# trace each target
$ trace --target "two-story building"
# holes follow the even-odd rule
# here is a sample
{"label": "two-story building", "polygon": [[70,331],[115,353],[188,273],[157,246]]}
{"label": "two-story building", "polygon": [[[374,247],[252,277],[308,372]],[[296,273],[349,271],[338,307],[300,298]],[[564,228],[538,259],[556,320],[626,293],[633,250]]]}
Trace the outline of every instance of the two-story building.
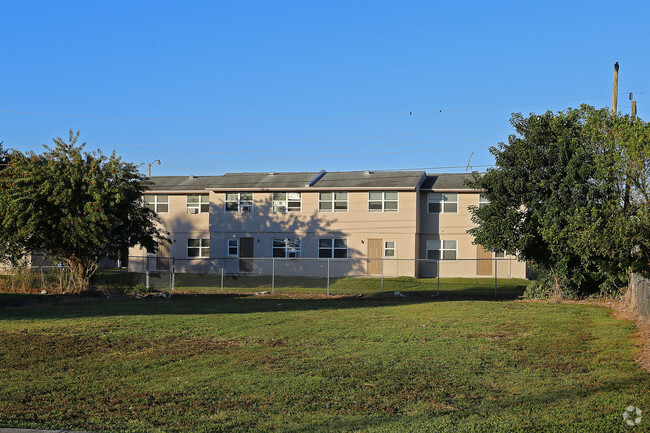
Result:
{"label": "two-story building", "polygon": [[444,277],[494,276],[495,268],[499,277],[526,277],[526,266],[512,257],[496,255],[475,245],[467,230],[472,227],[469,205],[479,206],[483,203],[480,193],[467,187],[464,182],[468,174],[429,174],[411,171],[380,171],[272,173],[230,173],[219,176],[164,176],[151,178],[154,184],[143,199],[157,213],[173,241],[147,260],[144,250],[137,248],[130,250],[130,269],[140,269],[146,259],[151,269],[167,269],[172,256],[175,268],[183,272],[219,272],[223,267],[228,274],[270,273],[271,258],[275,258],[272,272],[307,276],[323,276],[325,266],[333,276],[351,276],[372,275],[430,277],[439,274]]}

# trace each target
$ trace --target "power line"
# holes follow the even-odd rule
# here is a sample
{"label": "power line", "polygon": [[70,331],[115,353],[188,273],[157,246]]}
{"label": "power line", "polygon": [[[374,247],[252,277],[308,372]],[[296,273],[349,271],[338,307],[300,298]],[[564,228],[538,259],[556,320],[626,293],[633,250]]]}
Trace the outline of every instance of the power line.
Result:
{"label": "power line", "polygon": [[472,130],[457,131],[404,134],[371,135],[359,136],[339,136],[331,137],[276,139],[252,140],[217,141],[207,142],[190,142],[168,143],[144,143],[124,144],[104,145],[104,147],[121,147],[126,146],[130,147],[143,146],[169,146],[192,145],[211,145],[234,144],[272,143],[287,142],[314,141],[345,140],[380,138],[409,137],[437,135],[444,135],[460,133],[464,134],[482,132],[508,132],[502,128],[498,129]]}
{"label": "power line", "polygon": [[499,106],[487,107],[480,107],[457,110],[440,109],[439,111],[427,112],[415,112],[411,111],[402,113],[384,114],[350,115],[338,115],[315,117],[289,117],[267,118],[208,118],[176,117],[157,117],[135,116],[113,116],[55,113],[11,110],[0,110],[1,113],[55,117],[79,118],[113,120],[161,121],[204,122],[216,122],[220,123],[235,122],[291,121],[332,120],[385,118],[408,117],[426,115],[434,115],[450,113],[458,113],[472,111],[486,111],[498,109],[513,108],[541,105],[546,105],[603,98],[609,96],[594,96],[594,97],[570,99],[535,103]]}
{"label": "power line", "polygon": [[[207,152],[181,152],[165,153],[155,152],[155,156],[205,155],[210,154],[229,154],[252,153],[263,153],[286,152],[322,150],[340,149],[361,148],[389,147],[396,146],[410,146],[426,144],[433,144],[450,143],[495,140],[499,138],[479,138],[477,139],[443,140],[441,141],[428,141],[401,143],[378,144],[343,146],[314,147],[306,148],[271,149],[267,150],[260,149],[252,150],[223,151]],[[132,154],[128,153],[120,156],[140,157],[152,155],[152,153],[140,154]]]}
{"label": "power line", "polygon": [[246,162],[259,161],[288,160],[313,159],[338,158],[347,157],[368,156],[394,154],[425,152],[430,152],[461,149],[471,149],[484,148],[484,146],[469,146],[465,147],[442,148],[436,149],[424,149],[403,151],[378,152],[351,154],[326,155],[291,157],[271,158],[237,159],[239,160],[213,160],[207,161],[203,160],[197,161],[172,161],[171,164],[195,164],[218,163]]}

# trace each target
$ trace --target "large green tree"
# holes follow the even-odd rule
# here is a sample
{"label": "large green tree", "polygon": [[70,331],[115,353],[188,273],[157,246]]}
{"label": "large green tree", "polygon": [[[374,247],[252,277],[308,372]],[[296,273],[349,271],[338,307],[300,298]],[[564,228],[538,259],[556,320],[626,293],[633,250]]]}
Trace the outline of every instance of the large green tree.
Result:
{"label": "large green tree", "polygon": [[150,252],[155,252],[159,242],[166,242],[165,233],[160,230],[155,213],[143,204],[142,195],[148,184],[146,178],[140,174],[134,164],[125,162],[114,154],[106,156],[99,152],[84,152],[85,143],[77,145],[79,133],[70,132],[68,143],[60,138],[54,139],[54,147],[46,147],[42,154],[11,152],[9,164],[0,173],[0,255],[15,260],[28,253],[45,253],[48,257],[65,262],[75,274],[75,285],[70,289],[77,292],[87,289],[102,257],[116,259],[129,247],[140,244]]}
{"label": "large green tree", "polygon": [[[620,152],[629,139],[629,133],[635,126],[626,118],[608,120],[607,111],[584,105],[579,109],[569,109],[564,112],[525,116],[514,114],[511,120],[516,132],[504,143],[490,149],[497,163],[483,175],[475,173],[469,185],[482,190],[490,201],[489,205],[471,210],[476,227],[470,230],[478,243],[489,249],[514,254],[541,270],[558,293],[586,294],[607,286],[621,286],[625,277],[625,271],[633,259],[630,253],[633,232],[644,225],[638,221],[633,224],[626,220],[633,214],[640,215],[639,206],[631,214],[629,205],[632,196],[637,197],[639,189],[634,189],[628,175],[629,162]],[[619,136],[609,127],[618,125]]]}

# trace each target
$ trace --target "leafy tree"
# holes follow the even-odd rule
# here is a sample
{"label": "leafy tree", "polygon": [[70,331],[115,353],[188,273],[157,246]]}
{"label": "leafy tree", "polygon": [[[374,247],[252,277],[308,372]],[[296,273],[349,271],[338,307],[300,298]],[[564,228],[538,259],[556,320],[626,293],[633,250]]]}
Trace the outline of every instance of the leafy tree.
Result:
{"label": "leafy tree", "polygon": [[[603,155],[598,142],[590,135],[592,118],[603,113],[583,104],[580,109],[569,109],[565,112],[532,115],[527,118],[515,113],[510,120],[517,133],[510,136],[507,144],[501,143],[490,149],[496,161],[496,168],[489,170],[482,176],[475,172],[469,186],[483,190],[491,204],[481,208],[471,208],[472,219],[478,226],[468,231],[476,237],[476,242],[488,249],[516,255],[544,272],[546,281],[551,281],[556,293],[566,295],[591,293],[605,282],[624,279],[624,264],[614,261],[605,249],[592,246],[587,249],[579,243],[580,235],[588,233],[588,223],[593,223],[591,216],[580,223],[579,216],[587,216],[593,210],[613,206],[620,188],[617,175],[603,171]],[[618,213],[612,218],[618,220]]]}
{"label": "leafy tree", "polygon": [[612,117],[604,110],[595,110],[590,113],[583,133],[595,150],[599,181],[611,185],[613,191],[608,202],[594,208],[584,208],[576,212],[570,227],[576,234],[575,247],[585,253],[602,255],[630,270],[640,272],[650,276],[650,125],[638,118],[634,119],[620,116]]}
{"label": "leafy tree", "polygon": [[146,178],[138,172],[136,165],[122,161],[117,155],[105,156],[99,151],[90,153],[82,151],[86,144],[76,145],[79,133],[70,132],[68,143],[60,138],[54,139],[55,147],[45,147],[43,154],[12,152],[10,162],[0,174],[0,254],[16,260],[27,253],[44,252],[48,257],[68,263],[75,276],[74,291],[78,292],[87,289],[102,257],[116,258],[130,246],[140,244],[150,252],[155,252],[159,242],[166,242],[165,233],[158,228],[156,214],[146,207],[140,198],[148,185]]}

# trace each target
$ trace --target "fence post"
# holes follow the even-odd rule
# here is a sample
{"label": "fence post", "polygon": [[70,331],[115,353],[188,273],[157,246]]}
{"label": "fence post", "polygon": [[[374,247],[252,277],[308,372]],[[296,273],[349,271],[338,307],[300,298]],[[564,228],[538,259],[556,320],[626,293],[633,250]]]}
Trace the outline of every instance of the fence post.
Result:
{"label": "fence post", "polygon": [[330,258],[328,258],[327,261],[327,294],[329,297],[330,293]]}
{"label": "fence post", "polygon": [[226,261],[225,259],[222,264],[221,273],[221,291],[223,294],[224,288],[224,272]]}
{"label": "fence post", "polygon": [[498,267],[498,261],[496,257],[494,259],[494,264],[495,282],[495,291],[494,295],[496,299],[497,296],[497,285]]}
{"label": "fence post", "polygon": [[149,257],[147,254],[145,264],[146,268],[145,275],[145,286],[147,291],[148,291],[150,287],[149,272]]}
{"label": "fence post", "polygon": [[440,271],[439,260],[436,261],[437,267],[437,296],[441,295],[440,294]]}
{"label": "fence post", "polygon": [[41,277],[42,283],[42,290],[46,289],[45,288],[45,282],[44,278],[43,269],[42,264],[40,267],[39,265]]}
{"label": "fence post", "polygon": [[175,257],[172,257],[171,260],[171,272],[170,276],[171,284],[171,291],[174,291],[175,289]]}
{"label": "fence post", "polygon": [[274,293],[275,275],[275,257],[272,257],[272,284],[271,291],[272,295]]}
{"label": "fence post", "polygon": [[382,257],[381,262],[382,271],[381,274],[381,291],[383,294],[384,288],[384,260]]}

